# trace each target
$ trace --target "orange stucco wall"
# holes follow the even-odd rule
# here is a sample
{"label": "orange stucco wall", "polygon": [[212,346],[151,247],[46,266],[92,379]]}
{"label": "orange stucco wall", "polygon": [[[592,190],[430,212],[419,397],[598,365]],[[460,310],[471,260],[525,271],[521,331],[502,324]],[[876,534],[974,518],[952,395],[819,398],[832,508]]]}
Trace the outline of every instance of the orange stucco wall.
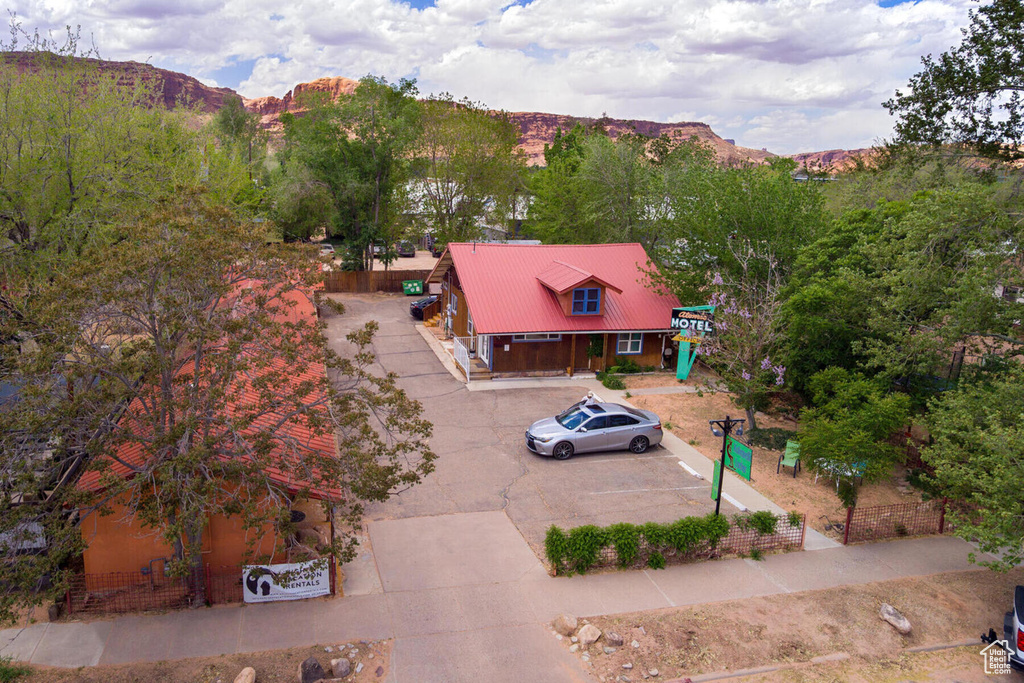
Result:
{"label": "orange stucco wall", "polygon": [[[171,558],[174,550],[152,529],[144,526],[137,520],[126,517],[123,504],[115,499],[109,506],[112,514],[103,516],[94,512],[87,515],[80,524],[81,532],[87,547],[84,553],[85,573],[90,574],[117,572],[140,573],[141,568],[150,566],[150,561],[159,558]],[[214,515],[209,518],[206,532],[203,539],[203,563],[213,567],[236,566],[253,561],[258,556],[273,555],[272,562],[282,562],[285,556],[277,535],[271,525],[267,525],[258,545],[251,550],[247,546],[247,541],[257,535],[256,530],[244,531],[240,518]],[[161,572],[161,563],[153,563],[154,571]]]}

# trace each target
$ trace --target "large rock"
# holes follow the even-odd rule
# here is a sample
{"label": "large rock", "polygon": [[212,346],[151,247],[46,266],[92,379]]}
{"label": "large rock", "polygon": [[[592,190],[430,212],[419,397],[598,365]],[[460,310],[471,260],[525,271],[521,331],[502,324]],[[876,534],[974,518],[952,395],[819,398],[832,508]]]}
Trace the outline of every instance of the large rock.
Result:
{"label": "large rock", "polygon": [[251,667],[246,667],[235,677],[234,683],[255,683],[256,677],[256,671]]}
{"label": "large rock", "polygon": [[298,670],[298,679],[299,683],[314,683],[328,677],[315,657],[310,657],[300,663]]}
{"label": "large rock", "polygon": [[911,624],[908,619],[892,606],[886,603],[883,603],[880,610],[880,617],[894,627],[897,631],[903,635],[907,635],[911,632],[912,628]]}
{"label": "large rock", "polygon": [[331,659],[330,664],[332,669],[332,673],[335,678],[343,678],[349,675],[352,669],[352,664],[350,660],[346,658],[340,658],[336,659]]}
{"label": "large rock", "polygon": [[581,628],[578,635],[580,643],[583,647],[587,647],[597,641],[602,635],[601,631],[595,626],[591,624],[587,624]]}
{"label": "large rock", "polygon": [[554,630],[558,633],[564,636],[570,636],[574,633],[578,626],[578,621],[576,617],[566,614],[561,614],[552,623]]}
{"label": "large rock", "polygon": [[604,634],[606,643],[610,646],[615,647],[621,647],[624,643],[622,636],[615,632],[608,631]]}

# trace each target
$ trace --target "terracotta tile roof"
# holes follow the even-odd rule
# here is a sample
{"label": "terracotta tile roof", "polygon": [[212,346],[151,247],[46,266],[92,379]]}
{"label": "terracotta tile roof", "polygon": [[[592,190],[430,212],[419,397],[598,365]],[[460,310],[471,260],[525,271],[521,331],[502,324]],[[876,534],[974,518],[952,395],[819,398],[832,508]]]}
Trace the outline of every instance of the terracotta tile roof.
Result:
{"label": "terracotta tile roof", "polygon": [[[338,457],[333,433],[319,434],[300,417],[291,417],[276,432],[277,444],[267,460],[278,464],[268,464],[264,470],[272,481],[291,491],[306,489],[311,485],[296,471],[306,455],[314,453],[329,457]],[[128,407],[118,425],[139,437],[116,448],[116,458],[108,457],[109,473],[122,477],[134,476],[134,471],[124,463],[139,467],[144,461],[147,452],[143,443],[151,429],[140,397],[136,398]],[[325,378],[326,370],[322,363],[309,363],[299,369],[281,359],[273,359],[265,371],[255,370],[252,376],[239,375],[237,381],[242,384],[234,388],[239,398],[229,404],[229,420],[235,408],[258,402],[259,397],[255,382],[261,375],[289,370],[288,381],[297,386],[306,382],[315,383]],[[281,320],[286,323],[316,320],[315,306],[303,292],[291,291],[280,298],[293,305],[282,311]],[[101,472],[88,469],[77,482],[80,489],[96,492],[102,488]],[[254,423],[256,428],[277,425],[281,420],[281,415],[267,414],[259,417]],[[310,496],[318,498],[340,498],[341,492],[337,489],[324,490],[310,490]],[[323,393],[318,389],[305,400],[310,403],[322,399]],[[191,369],[183,368],[177,374],[178,379],[191,375]],[[253,445],[242,442],[237,445],[242,452]],[[246,283],[247,286],[259,287],[260,283]]]}
{"label": "terracotta tile roof", "polygon": [[[681,306],[675,295],[649,288],[646,271],[655,269],[639,243],[590,245],[537,245],[452,243],[428,279],[437,283],[449,266],[455,269],[472,315],[475,331],[479,334],[514,334],[536,332],[583,332],[670,331],[671,308]],[[568,291],[574,282],[582,283],[592,278],[608,286],[601,304],[603,315],[565,316],[553,291]]]}

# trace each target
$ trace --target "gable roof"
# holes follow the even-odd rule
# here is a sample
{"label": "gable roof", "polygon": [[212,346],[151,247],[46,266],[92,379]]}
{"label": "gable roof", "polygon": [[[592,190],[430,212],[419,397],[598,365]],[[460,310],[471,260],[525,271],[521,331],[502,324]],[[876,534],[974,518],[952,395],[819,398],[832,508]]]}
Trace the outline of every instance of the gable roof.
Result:
{"label": "gable roof", "polygon": [[560,294],[564,293],[572,289],[591,281],[596,282],[621,294],[622,290],[590,273],[575,266],[557,260],[551,262],[550,266],[536,276],[538,280],[550,289]]}
{"label": "gable roof", "polygon": [[[428,278],[428,282],[440,282],[448,268],[455,268],[478,334],[516,334],[536,332],[565,333],[645,331],[669,331],[672,308],[680,305],[674,294],[650,289],[647,271],[656,270],[639,243],[588,245],[540,245],[451,243]],[[582,283],[589,279],[596,280],[606,286],[601,315],[569,316],[564,314],[555,292],[571,289],[574,282]]]}

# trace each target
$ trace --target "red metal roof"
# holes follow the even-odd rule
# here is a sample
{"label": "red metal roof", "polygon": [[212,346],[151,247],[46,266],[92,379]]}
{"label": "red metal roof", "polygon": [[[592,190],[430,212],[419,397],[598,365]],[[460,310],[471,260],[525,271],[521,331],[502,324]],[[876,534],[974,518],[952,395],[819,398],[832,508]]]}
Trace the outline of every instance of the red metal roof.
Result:
{"label": "red metal roof", "polygon": [[[650,289],[647,271],[656,271],[639,243],[588,245],[537,245],[452,243],[446,248],[463,288],[477,334],[513,334],[535,332],[613,332],[669,330],[672,308],[681,306],[673,294]],[[552,289],[568,291],[567,282],[582,282],[593,278],[607,285],[601,305],[602,315],[565,316]],[[446,261],[443,257],[436,269],[446,268]],[[551,283],[551,290],[541,280],[542,275]],[[441,273],[435,270],[430,279],[435,280]]]}
{"label": "red metal roof", "polygon": [[550,289],[560,294],[589,282],[596,282],[621,293],[621,289],[582,269],[560,261],[553,261],[547,268],[538,275],[537,279]]}
{"label": "red metal roof", "polygon": [[[291,491],[305,490],[311,486],[301,473],[305,454],[312,453],[328,457],[338,457],[332,433],[322,434],[306,422],[326,419],[325,406],[314,408],[311,416],[292,415],[276,431],[276,447],[265,460],[263,469],[271,480]],[[127,465],[141,466],[148,455],[145,443],[152,428],[139,397],[129,405],[118,425],[135,436],[132,440],[119,446],[116,451],[116,458],[108,457],[106,474],[93,470],[85,471],[77,485],[79,489],[97,492],[103,487],[103,476],[132,477],[136,472]],[[302,319],[313,321],[316,317],[315,306],[303,292],[292,290],[278,296],[288,304],[278,317],[280,321],[294,323]],[[282,359],[272,359],[268,372],[278,373],[287,369],[289,380],[297,387],[304,383],[316,384],[326,376],[323,363],[308,363],[300,367],[288,366]],[[239,397],[228,405],[228,414],[234,414],[234,407],[257,403],[259,399],[254,383],[262,372],[256,369],[252,378],[241,373],[236,377],[237,386],[230,388]],[[267,414],[256,419],[253,427],[264,429],[281,421],[281,415]],[[319,490],[315,487],[308,492],[314,498],[340,498],[340,489]],[[224,444],[233,454],[221,457],[246,457],[245,452],[253,444]],[[321,389],[315,389],[304,401],[307,405],[319,402],[324,397]],[[186,365],[177,372],[178,378],[191,375],[191,366]],[[249,282],[239,286],[260,287],[260,283]],[[225,438],[232,439],[232,433],[226,431]]]}

